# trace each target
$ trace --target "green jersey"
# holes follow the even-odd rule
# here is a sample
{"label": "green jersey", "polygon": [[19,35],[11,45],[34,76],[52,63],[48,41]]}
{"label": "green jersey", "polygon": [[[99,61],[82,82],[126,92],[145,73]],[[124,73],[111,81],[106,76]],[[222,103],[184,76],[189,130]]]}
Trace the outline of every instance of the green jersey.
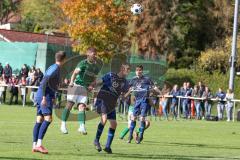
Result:
{"label": "green jersey", "polygon": [[80,85],[86,87],[88,87],[96,78],[96,77],[100,71],[102,66],[101,65],[101,64],[97,62],[95,63],[91,63],[86,59],[78,63],[77,67],[76,68],[76,69],[80,69],[80,71],[78,75],[77,75],[75,80],[75,84]]}

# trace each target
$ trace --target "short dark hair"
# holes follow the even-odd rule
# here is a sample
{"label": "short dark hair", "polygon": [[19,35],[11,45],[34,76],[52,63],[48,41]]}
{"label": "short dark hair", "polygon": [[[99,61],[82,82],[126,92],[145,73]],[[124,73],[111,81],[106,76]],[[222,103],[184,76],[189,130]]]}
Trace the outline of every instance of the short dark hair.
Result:
{"label": "short dark hair", "polygon": [[58,51],[55,55],[55,60],[61,62],[66,58],[66,53],[63,51]]}
{"label": "short dark hair", "polygon": [[143,66],[142,65],[138,65],[138,66],[135,67],[137,68],[141,68],[139,69],[143,70]]}
{"label": "short dark hair", "polygon": [[95,47],[89,47],[86,52],[89,53],[95,52],[96,54],[97,51]]}

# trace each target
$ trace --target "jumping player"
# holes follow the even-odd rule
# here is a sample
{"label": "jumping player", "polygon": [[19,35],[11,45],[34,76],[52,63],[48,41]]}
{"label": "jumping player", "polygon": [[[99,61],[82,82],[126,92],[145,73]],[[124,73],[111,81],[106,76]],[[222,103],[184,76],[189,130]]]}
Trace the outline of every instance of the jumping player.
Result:
{"label": "jumping player", "polygon": [[105,125],[107,121],[108,119],[110,123],[110,127],[108,131],[108,136],[104,151],[111,154],[112,152],[111,148],[111,144],[113,140],[115,131],[117,126],[116,117],[116,112],[115,108],[117,101],[118,97],[123,93],[129,94],[128,88],[129,88],[127,81],[125,78],[129,73],[130,72],[130,68],[128,64],[122,64],[118,73],[111,72],[104,75],[101,81],[96,84],[102,84],[102,87],[99,92],[97,96],[97,99],[95,105],[96,108],[101,117],[101,122],[98,124],[96,136],[94,141],[94,145],[98,151],[99,153],[102,149],[99,141]]}
{"label": "jumping player", "polygon": [[66,122],[69,116],[70,112],[70,111],[74,105],[75,104],[77,104],[79,112],[78,113],[78,120],[80,125],[78,131],[84,135],[88,134],[87,133],[85,126],[85,115],[86,105],[88,100],[87,95],[87,91],[90,92],[92,91],[95,84],[96,77],[100,71],[103,64],[98,62],[100,61],[97,61],[97,54],[96,49],[91,47],[87,51],[87,59],[83,60],[78,64],[73,73],[71,77],[71,80],[69,86],[78,93],[67,93],[67,104],[64,110],[63,109],[61,127],[60,129],[62,133],[67,134],[68,132],[66,125]]}

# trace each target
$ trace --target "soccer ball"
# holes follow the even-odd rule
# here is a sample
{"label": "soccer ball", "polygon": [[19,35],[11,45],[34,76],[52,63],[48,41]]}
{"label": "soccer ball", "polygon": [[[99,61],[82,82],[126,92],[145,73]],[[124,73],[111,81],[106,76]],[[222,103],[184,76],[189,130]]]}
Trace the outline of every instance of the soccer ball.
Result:
{"label": "soccer ball", "polygon": [[143,6],[142,8],[141,4],[138,4],[136,3],[131,6],[131,11],[133,14],[134,15],[138,15],[142,13],[143,11]]}

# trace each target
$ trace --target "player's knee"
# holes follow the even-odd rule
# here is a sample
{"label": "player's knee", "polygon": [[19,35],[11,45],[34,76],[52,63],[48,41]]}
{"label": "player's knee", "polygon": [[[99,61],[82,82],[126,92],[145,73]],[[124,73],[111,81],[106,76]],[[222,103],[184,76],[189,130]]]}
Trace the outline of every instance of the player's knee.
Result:
{"label": "player's knee", "polygon": [[84,104],[79,104],[78,107],[79,112],[80,111],[84,111],[86,107],[86,105]]}
{"label": "player's knee", "polygon": [[140,120],[141,121],[145,121],[145,117],[141,117]]}
{"label": "player's knee", "polygon": [[36,121],[38,123],[42,123],[43,121],[43,117],[41,116],[37,116]]}
{"label": "player's knee", "polygon": [[110,128],[115,129],[116,129],[117,125],[117,122],[115,121],[110,121]]}
{"label": "player's knee", "polygon": [[67,102],[67,104],[66,108],[69,110],[71,110],[74,104],[73,102]]}
{"label": "player's knee", "polygon": [[45,121],[52,122],[52,116],[45,116],[44,119]]}
{"label": "player's knee", "polygon": [[145,128],[151,127],[150,126],[150,121],[146,120],[145,123]]}

